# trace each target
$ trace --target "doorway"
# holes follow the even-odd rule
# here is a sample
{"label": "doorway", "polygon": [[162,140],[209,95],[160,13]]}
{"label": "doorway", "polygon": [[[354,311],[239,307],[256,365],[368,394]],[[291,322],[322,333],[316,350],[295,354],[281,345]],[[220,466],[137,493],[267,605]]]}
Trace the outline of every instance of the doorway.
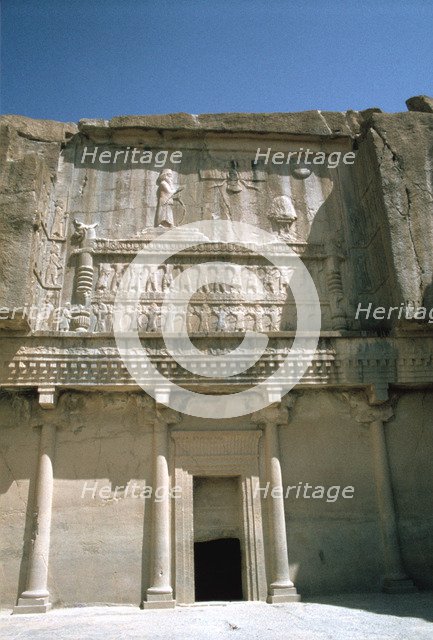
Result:
{"label": "doorway", "polygon": [[[180,604],[191,604],[195,602],[195,590],[194,579],[195,571],[194,544],[209,541],[236,539],[240,543],[242,572],[242,589],[238,589],[237,597],[250,601],[259,600],[265,601],[267,596],[261,498],[259,488],[260,478],[258,442],[262,434],[262,430],[233,430],[215,431],[203,429],[194,431],[172,430],[171,435],[174,442],[174,484],[181,488],[182,500],[174,500],[174,583],[176,602]],[[231,597],[231,594],[223,593],[223,598]],[[201,572],[199,560],[196,571]]]}
{"label": "doorway", "polygon": [[195,601],[230,601],[243,600],[241,566],[241,553],[240,542],[238,538],[226,538],[194,543]]}

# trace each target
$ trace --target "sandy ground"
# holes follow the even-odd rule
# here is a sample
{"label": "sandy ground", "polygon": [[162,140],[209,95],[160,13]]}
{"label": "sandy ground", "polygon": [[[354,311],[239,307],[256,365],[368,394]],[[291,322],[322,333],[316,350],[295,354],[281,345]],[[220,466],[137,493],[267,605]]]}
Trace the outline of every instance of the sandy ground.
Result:
{"label": "sandy ground", "polygon": [[136,607],[110,606],[57,609],[46,614],[12,615],[10,611],[1,611],[0,616],[0,640],[113,640],[134,639],[171,640],[175,639],[198,640],[253,640],[257,639],[314,640],[433,640],[433,594],[424,592],[420,594],[398,595],[372,594],[354,594],[316,599],[300,603],[280,605],[269,605],[262,603],[210,603],[179,607],[174,610],[152,610],[142,611]]}

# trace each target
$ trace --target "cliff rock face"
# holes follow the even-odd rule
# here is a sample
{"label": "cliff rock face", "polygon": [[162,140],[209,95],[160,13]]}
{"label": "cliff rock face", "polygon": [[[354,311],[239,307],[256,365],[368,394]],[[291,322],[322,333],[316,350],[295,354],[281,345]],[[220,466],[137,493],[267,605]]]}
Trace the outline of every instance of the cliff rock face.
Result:
{"label": "cliff rock face", "polygon": [[32,300],[32,271],[37,244],[36,235],[40,231],[41,219],[50,202],[57,177],[58,165],[62,147],[65,141],[77,132],[77,127],[72,124],[66,124],[50,121],[38,121],[18,116],[0,116],[0,162],[1,166],[0,183],[0,306],[11,309],[16,308],[15,317],[2,322],[7,326],[15,327],[28,326],[28,321],[23,315],[22,308]]}
{"label": "cliff rock face", "polygon": [[[78,124],[38,121],[18,116],[2,116],[0,122],[1,184],[0,240],[1,244],[0,306],[17,310],[12,314],[2,313],[1,327],[35,328],[37,321],[20,310],[28,305],[44,302],[59,304],[72,299],[73,220],[81,216],[83,222],[98,225],[98,236],[106,238],[135,238],[142,231],[157,226],[158,177],[165,168],[173,169],[175,185],[183,194],[173,204],[175,226],[203,219],[229,219],[249,222],[279,234],[286,242],[322,245],[329,254],[331,245],[339,247],[345,321],[333,322],[323,314],[326,328],[356,329],[361,324],[353,320],[353,307],[359,301],[381,305],[431,305],[432,297],[433,260],[430,249],[432,229],[432,118],[426,97],[409,99],[409,113],[385,114],[376,109],[360,112],[337,113],[313,111],[304,113],[137,116],[124,116],[106,120],[83,120]],[[273,213],[280,197],[285,197],[297,218],[289,232]],[[346,164],[340,159],[337,167],[316,163],[318,150],[329,154],[354,152],[354,160]],[[55,247],[51,262],[59,258],[58,279],[49,288],[44,280],[50,263],[50,249]],[[304,156],[295,153],[311,148],[308,177],[299,178]],[[395,313],[385,324],[388,328],[400,321]],[[173,153],[182,158],[180,162],[169,162]],[[233,177],[240,189],[229,189]],[[141,152],[147,149],[149,156],[145,159]],[[275,153],[283,154],[273,162]]]}
{"label": "cliff rock face", "polygon": [[[431,114],[413,112],[398,114],[373,114],[364,127],[365,137],[360,144],[360,151],[366,146],[369,150],[369,160],[374,163],[376,178],[376,193],[377,209],[370,213],[380,221],[383,247],[388,259],[387,267],[392,279],[393,287],[392,304],[398,304],[402,301],[411,301],[416,307],[432,301],[433,260],[430,248],[433,229],[432,224],[433,181],[432,174],[433,123]],[[369,194],[371,190],[362,178],[364,167],[362,163],[359,167],[360,180]]]}

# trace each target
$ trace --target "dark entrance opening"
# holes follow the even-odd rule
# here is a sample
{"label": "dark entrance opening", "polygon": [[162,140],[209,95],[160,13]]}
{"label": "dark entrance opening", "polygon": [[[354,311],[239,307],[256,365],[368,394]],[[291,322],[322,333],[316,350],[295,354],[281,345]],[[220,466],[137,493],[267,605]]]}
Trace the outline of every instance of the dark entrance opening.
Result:
{"label": "dark entrance opening", "polygon": [[227,538],[201,542],[195,542],[194,547],[195,581],[195,601],[230,601],[243,599],[241,571],[241,552],[239,539],[233,538]]}

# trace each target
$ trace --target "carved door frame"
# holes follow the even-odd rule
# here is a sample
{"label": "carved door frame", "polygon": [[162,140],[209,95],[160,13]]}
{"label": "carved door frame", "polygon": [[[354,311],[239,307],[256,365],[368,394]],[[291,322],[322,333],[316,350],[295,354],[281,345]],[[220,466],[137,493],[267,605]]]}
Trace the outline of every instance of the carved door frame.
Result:
{"label": "carved door frame", "polygon": [[174,506],[174,581],[176,603],[187,604],[195,603],[194,566],[193,491],[193,476],[225,476],[238,477],[241,496],[242,513],[241,517],[242,583],[245,600],[266,600],[267,592],[261,501],[259,489],[259,455],[258,446],[262,430],[228,431],[179,431],[170,432],[174,443],[173,459],[174,463],[173,484],[181,489],[179,499],[173,500]]}

